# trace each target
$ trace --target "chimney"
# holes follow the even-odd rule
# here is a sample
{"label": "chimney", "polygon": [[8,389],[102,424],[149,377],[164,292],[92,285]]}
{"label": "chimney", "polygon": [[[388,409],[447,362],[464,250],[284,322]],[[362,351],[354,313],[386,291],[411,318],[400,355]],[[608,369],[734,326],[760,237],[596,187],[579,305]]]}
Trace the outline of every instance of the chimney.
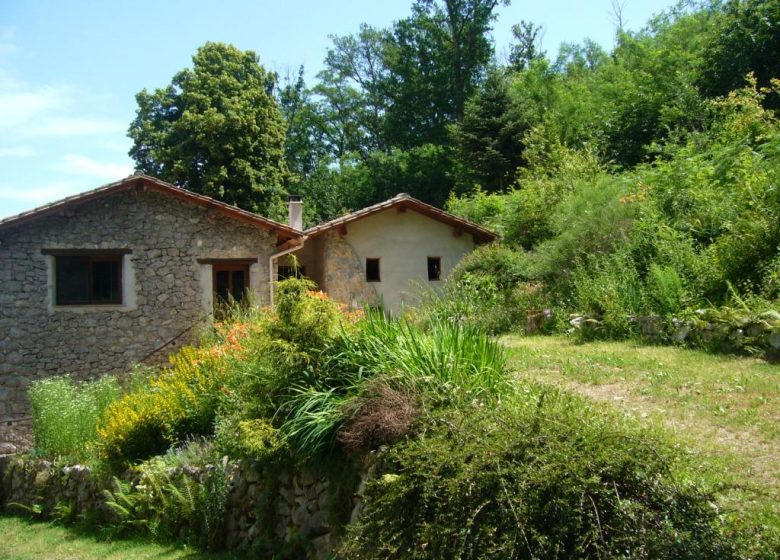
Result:
{"label": "chimney", "polygon": [[302,197],[299,195],[288,195],[289,225],[296,230],[303,231],[303,206]]}

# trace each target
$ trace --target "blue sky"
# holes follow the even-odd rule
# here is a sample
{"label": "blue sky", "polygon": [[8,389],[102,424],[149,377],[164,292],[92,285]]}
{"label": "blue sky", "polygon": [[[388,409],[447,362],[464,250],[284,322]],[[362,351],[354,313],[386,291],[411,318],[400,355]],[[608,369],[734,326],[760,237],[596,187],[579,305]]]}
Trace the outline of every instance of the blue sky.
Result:
{"label": "blue sky", "polygon": [[[0,0],[0,218],[127,176],[134,166],[127,154],[131,144],[125,133],[135,111],[134,94],[144,88],[163,87],[177,71],[189,65],[196,48],[207,41],[220,41],[256,51],[266,67],[284,75],[303,65],[311,82],[320,68],[330,36],[356,32],[362,21],[382,28],[409,14],[412,0],[254,0],[190,1],[177,0]],[[493,34],[499,56],[505,55],[511,40],[510,27],[522,19],[544,26],[543,48],[553,56],[562,41],[579,42],[588,36],[608,49],[613,45],[615,27],[611,15],[611,0],[514,0],[510,6],[499,8]],[[628,29],[640,29],[650,17],[675,3],[669,0],[625,0],[624,20]]]}

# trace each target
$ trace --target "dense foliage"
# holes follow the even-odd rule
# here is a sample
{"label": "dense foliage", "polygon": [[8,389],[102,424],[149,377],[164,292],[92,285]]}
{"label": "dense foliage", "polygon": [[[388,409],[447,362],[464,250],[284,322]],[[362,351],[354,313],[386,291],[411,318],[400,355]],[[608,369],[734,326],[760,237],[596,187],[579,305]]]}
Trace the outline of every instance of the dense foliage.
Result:
{"label": "dense foliage", "polygon": [[193,68],[183,70],[175,75],[168,86],[151,92],[144,90],[137,94],[137,114],[129,129],[129,135],[134,142],[129,154],[135,160],[137,169],[196,192],[263,214],[277,215],[286,190],[288,173],[284,156],[285,123],[273,94],[276,77],[261,66],[255,53],[220,43],[207,43],[193,56]]}
{"label": "dense foliage", "polygon": [[[489,250],[464,262],[462,269],[476,268],[492,282],[504,299],[531,285],[538,297],[532,302],[517,302],[526,311],[549,309],[551,315],[583,314],[581,335],[618,337],[649,330],[641,318],[656,317],[661,321],[652,334],[715,349],[761,353],[774,357],[780,347],[776,314],[778,307],[777,256],[780,245],[780,203],[776,188],[780,175],[780,123],[774,113],[762,106],[773,90],[759,90],[753,81],[747,87],[703,104],[709,117],[703,130],[656,144],[657,160],[616,174],[595,163],[591,155],[556,146],[551,155],[557,163],[555,176],[546,176],[533,168],[524,174],[528,181],[503,195],[480,192],[448,201],[450,211],[487,223],[504,234],[505,251],[514,252],[515,282],[508,287]],[[723,317],[735,317],[724,336],[717,335]],[[700,327],[705,331],[688,335],[688,330]],[[455,274],[453,290],[463,281]],[[565,321],[557,326],[570,327]]]}
{"label": "dense foliage", "polygon": [[342,551],[343,558],[503,558],[734,558],[730,544],[717,532],[716,511],[711,507],[710,498],[679,465],[679,456],[652,434],[549,388],[527,387],[495,408],[469,407],[434,417],[418,437],[394,448],[383,458],[379,473],[368,486],[365,514],[350,530]]}
{"label": "dense foliage", "polygon": [[[107,474],[132,473],[132,479],[115,477],[105,490],[106,505],[114,512],[114,531],[181,539],[203,546],[219,547],[228,488],[225,462],[249,460],[261,465],[267,483],[260,500],[274,500],[279,471],[306,464],[332,476],[333,524],[344,527],[356,481],[348,473],[369,454],[380,460],[370,471],[363,518],[349,529],[341,554],[351,558],[396,557],[533,557],[612,556],[620,552],[635,557],[730,557],[738,554],[723,536],[734,529],[720,518],[714,488],[707,486],[673,444],[630,421],[555,391],[509,380],[503,348],[485,334],[478,322],[453,321],[435,304],[406,319],[392,319],[376,311],[356,312],[343,309],[305,280],[291,279],[278,284],[276,309],[237,309],[227,322],[218,323],[199,346],[179,350],[168,368],[137,375],[93,412],[94,431],[80,434],[84,447],[98,451],[89,458]],[[39,452],[52,458],[73,442],[68,429],[53,434],[51,422],[43,419]],[[510,252],[495,247],[492,258],[506,283],[512,283],[516,273]],[[71,418],[80,413],[82,406],[77,398],[53,411]],[[109,379],[78,389],[85,396],[115,382]],[[46,394],[53,382],[69,386],[68,380],[36,384],[32,394]],[[259,541],[269,554],[277,549],[270,532]],[[190,466],[203,467],[208,477],[195,479]],[[462,276],[482,274],[467,261]],[[273,508],[259,513],[273,527]]]}

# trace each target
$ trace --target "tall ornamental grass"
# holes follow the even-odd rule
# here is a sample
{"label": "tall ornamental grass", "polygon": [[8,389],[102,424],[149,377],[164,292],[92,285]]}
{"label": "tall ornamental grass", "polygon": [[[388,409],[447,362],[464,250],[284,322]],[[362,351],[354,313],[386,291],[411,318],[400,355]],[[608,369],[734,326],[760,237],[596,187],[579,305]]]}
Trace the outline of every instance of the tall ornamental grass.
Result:
{"label": "tall ornamental grass", "polygon": [[423,330],[406,321],[389,319],[379,312],[369,312],[360,324],[358,333],[340,338],[341,351],[336,355],[336,361],[342,370],[363,371],[384,375],[400,384],[440,400],[456,397],[480,398],[499,395],[507,389],[505,370],[506,360],[503,349],[485,333],[476,327],[445,320],[434,320]]}
{"label": "tall ornamental grass", "polygon": [[486,334],[476,328],[445,321],[434,321],[424,330],[406,321],[387,318],[382,312],[369,310],[353,331],[345,331],[323,351],[322,370],[307,383],[294,386],[290,396],[279,412],[284,418],[280,430],[298,456],[309,459],[334,448],[340,430],[365,411],[364,405],[373,400],[365,397],[380,385],[419,401],[423,407],[436,408],[448,403],[481,401],[495,399],[508,390],[505,355],[502,348]]}
{"label": "tall ornamental grass", "polygon": [[91,382],[79,383],[68,377],[54,377],[33,383],[29,391],[36,451],[48,457],[60,458],[69,462],[85,462],[92,458],[93,448],[91,444],[96,438],[97,424],[104,411],[120,395],[120,387],[115,377],[109,376]]}

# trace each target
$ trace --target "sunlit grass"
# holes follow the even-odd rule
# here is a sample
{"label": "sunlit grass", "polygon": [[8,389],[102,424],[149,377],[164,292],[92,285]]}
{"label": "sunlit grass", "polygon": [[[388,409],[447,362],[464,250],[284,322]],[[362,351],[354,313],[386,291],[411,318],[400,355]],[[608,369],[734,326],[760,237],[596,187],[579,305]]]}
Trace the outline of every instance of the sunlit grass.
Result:
{"label": "sunlit grass", "polygon": [[180,546],[168,546],[134,540],[104,540],[95,535],[55,525],[51,523],[37,522],[21,518],[0,516],[0,533],[2,540],[0,547],[0,560],[122,560],[126,559],[141,560],[225,560],[237,557],[226,554],[211,554]]}

